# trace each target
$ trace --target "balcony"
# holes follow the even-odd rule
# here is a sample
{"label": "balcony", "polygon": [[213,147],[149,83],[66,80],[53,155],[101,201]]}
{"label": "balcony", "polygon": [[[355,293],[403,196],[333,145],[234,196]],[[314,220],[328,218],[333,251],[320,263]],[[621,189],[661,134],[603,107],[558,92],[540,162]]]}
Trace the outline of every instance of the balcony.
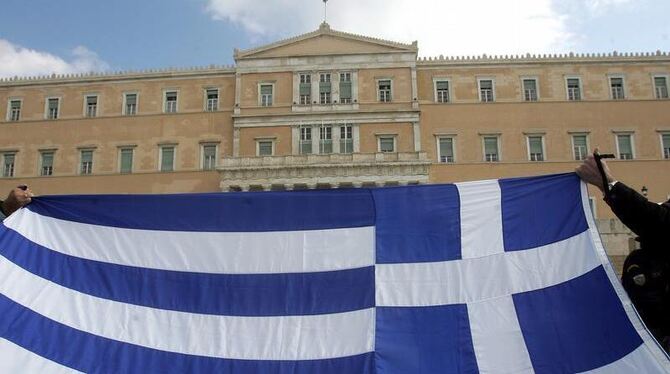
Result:
{"label": "balcony", "polygon": [[221,174],[221,191],[283,190],[324,188],[367,187],[390,185],[420,184],[427,183],[430,162],[424,152],[406,152],[402,153],[363,153],[341,154],[321,154],[255,157],[224,157],[218,170]]}

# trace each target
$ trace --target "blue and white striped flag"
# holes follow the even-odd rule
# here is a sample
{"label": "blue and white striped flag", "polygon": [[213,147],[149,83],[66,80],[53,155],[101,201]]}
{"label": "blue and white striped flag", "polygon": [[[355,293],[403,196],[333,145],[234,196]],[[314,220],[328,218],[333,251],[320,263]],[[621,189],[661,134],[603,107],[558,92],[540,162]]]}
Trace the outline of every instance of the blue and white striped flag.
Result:
{"label": "blue and white striped flag", "polygon": [[639,320],[608,262],[592,218],[585,186],[572,174],[540,177],[392,188],[226,194],[82,196],[43,197],[6,219],[0,230],[0,371],[19,373],[294,373],[580,373],[670,373],[670,362]]}

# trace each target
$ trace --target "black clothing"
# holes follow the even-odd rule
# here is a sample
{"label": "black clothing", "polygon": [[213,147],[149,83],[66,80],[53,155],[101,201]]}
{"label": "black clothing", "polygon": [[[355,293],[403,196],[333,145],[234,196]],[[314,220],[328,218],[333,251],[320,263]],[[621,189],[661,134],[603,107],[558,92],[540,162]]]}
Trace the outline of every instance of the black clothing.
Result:
{"label": "black clothing", "polygon": [[660,204],[649,202],[646,198],[619,181],[613,187],[606,201],[620,220],[639,237],[641,249],[631,252],[626,259],[623,267],[622,280],[623,286],[644,322],[658,341],[668,350],[668,342],[670,342],[670,201]]}

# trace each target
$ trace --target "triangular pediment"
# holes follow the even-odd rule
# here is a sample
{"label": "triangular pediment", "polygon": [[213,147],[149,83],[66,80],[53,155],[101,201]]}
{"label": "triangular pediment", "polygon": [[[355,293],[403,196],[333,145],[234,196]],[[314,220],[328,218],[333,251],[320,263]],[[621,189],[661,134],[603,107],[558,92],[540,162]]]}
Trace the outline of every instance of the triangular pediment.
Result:
{"label": "triangular pediment", "polygon": [[387,53],[416,53],[418,49],[416,43],[406,44],[368,37],[331,30],[327,24],[322,24],[320,28],[316,31],[256,48],[244,51],[235,51],[235,60],[305,56],[315,56]]}

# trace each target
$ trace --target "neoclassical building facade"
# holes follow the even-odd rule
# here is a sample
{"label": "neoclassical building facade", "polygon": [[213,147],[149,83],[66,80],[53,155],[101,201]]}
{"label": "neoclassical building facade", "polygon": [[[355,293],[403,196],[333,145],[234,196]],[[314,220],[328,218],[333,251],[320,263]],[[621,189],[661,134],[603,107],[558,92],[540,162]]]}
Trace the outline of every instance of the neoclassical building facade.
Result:
{"label": "neoclassical building facade", "polygon": [[[670,195],[670,56],[666,52],[634,53],[446,57],[418,58],[418,43],[406,44],[335,31],[326,22],[315,31],[250,50],[234,50],[235,65],[162,70],[39,77],[19,77],[0,80],[0,192],[22,182],[43,194],[86,193],[157,193],[280,190],[441,183],[572,171],[595,146],[618,157],[610,163],[616,176],[636,188],[645,187],[651,199],[659,201]],[[596,215],[604,219],[612,216],[593,190]]]}

